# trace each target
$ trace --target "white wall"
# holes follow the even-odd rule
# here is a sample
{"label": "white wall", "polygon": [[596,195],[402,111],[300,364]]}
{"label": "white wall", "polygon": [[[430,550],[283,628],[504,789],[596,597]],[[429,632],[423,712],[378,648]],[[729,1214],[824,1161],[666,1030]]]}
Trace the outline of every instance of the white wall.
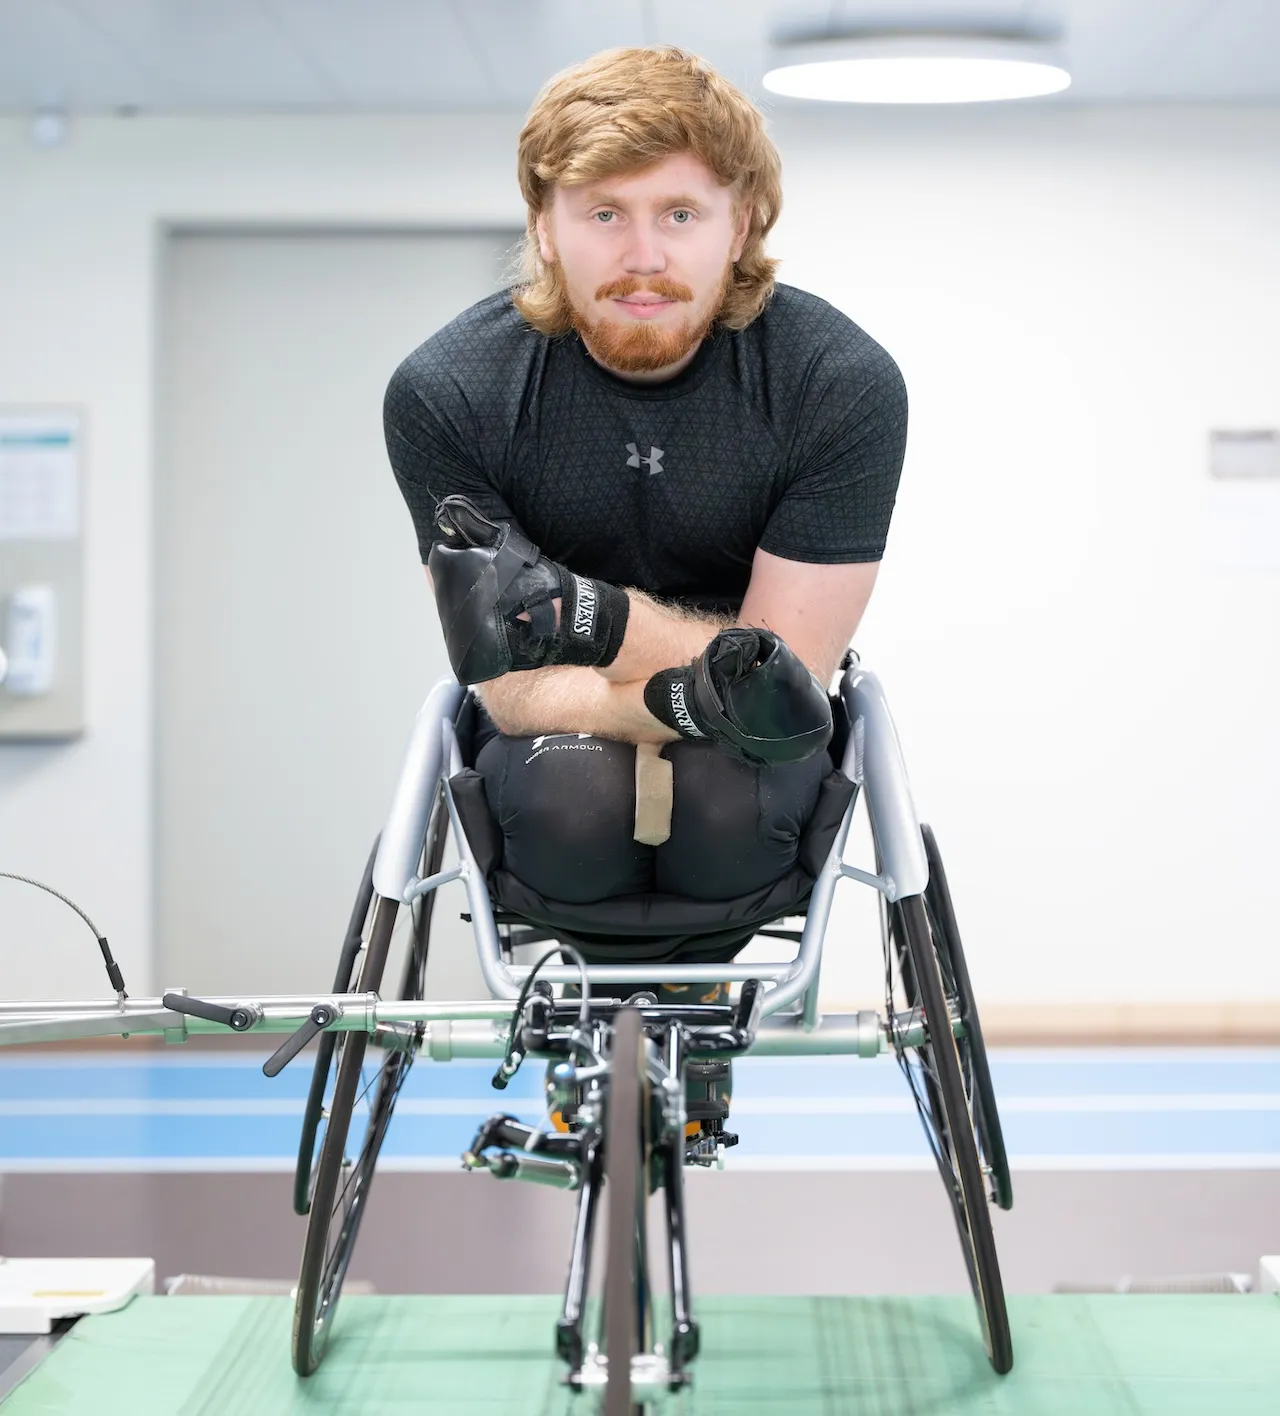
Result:
{"label": "white wall", "polygon": [[[1203,553],[1208,428],[1280,425],[1280,260],[1280,109],[1038,109],[1027,106],[987,112],[914,114],[782,113],[773,122],[785,163],[787,207],[775,241],[785,279],[829,297],[882,341],[903,365],[912,399],[910,451],[886,563],[859,645],[891,695],[919,807],[942,843],[982,997],[995,1001],[1280,999],[1275,872],[1280,764],[1271,695],[1280,684],[1280,575],[1218,568]],[[155,987],[150,964],[151,506],[156,236],[161,222],[498,225],[522,218],[513,175],[517,119],[310,118],[85,120],[62,151],[32,150],[17,118],[0,125],[0,403],[80,403],[89,411],[87,737],[71,747],[0,749],[0,865],[42,877],[76,897],[108,933],[136,993]],[[102,991],[93,940],[64,907],[0,881],[0,992],[12,998]],[[834,930],[825,977],[832,998],[860,993],[875,971],[842,955],[850,910]]]}

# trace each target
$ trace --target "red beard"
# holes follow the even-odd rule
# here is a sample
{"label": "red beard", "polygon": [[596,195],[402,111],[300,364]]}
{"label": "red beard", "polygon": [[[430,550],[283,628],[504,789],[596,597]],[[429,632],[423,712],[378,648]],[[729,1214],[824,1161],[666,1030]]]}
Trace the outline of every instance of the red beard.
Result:
{"label": "red beard", "polygon": [[[711,329],[733,282],[733,263],[727,262],[719,291],[700,318],[684,318],[673,324],[633,320],[624,315],[618,321],[605,317],[592,321],[574,306],[564,291],[572,325],[595,358],[608,367],[623,373],[652,372],[678,363],[699,346]],[[596,293],[596,300],[623,298],[642,291],[691,305],[695,295],[690,287],[659,276],[644,282],[630,276],[601,287]]]}

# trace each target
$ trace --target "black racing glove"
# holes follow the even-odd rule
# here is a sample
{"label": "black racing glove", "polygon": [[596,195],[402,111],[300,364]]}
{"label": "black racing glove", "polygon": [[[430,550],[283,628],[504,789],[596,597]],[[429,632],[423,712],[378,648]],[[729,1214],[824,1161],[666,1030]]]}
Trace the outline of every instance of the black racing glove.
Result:
{"label": "black racing glove", "polygon": [[800,761],[826,748],[833,731],[830,701],[820,682],[779,637],[763,629],[740,627],[722,631],[688,667],[662,670],[647,682],[644,693],[645,705],[653,716],[686,738],[707,740],[750,762],[761,764]]}
{"label": "black racing glove", "polygon": [[[625,591],[599,580],[582,577],[544,556],[514,523],[489,520],[466,498],[455,494],[440,501],[436,518],[447,540],[432,547],[427,560],[448,653],[455,676],[464,684],[483,682],[508,672],[559,664],[604,666],[614,662],[624,637],[630,603]],[[562,600],[558,626],[553,598]],[[531,617],[527,622],[518,618],[523,611]]]}

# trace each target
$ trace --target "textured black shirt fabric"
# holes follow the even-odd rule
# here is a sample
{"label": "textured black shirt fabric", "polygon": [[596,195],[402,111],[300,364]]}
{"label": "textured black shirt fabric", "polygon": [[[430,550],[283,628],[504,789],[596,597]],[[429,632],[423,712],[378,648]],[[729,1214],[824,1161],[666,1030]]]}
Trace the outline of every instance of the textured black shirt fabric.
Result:
{"label": "textured black shirt fabric", "polygon": [[387,390],[383,418],[390,461],[413,519],[424,564],[437,530],[434,508],[443,495],[464,493],[490,516],[515,520],[546,555],[578,572],[705,609],[737,610],[745,594],[755,549],[805,563],[875,562],[883,555],[905,449],[908,402],[901,374],[891,357],[849,318],[815,295],[780,284],[762,313],[740,333],[716,327],[681,374],[659,385],[627,382],[598,365],[575,333],[551,339],[529,328],[505,290],[475,304],[431,337],[399,365]]}

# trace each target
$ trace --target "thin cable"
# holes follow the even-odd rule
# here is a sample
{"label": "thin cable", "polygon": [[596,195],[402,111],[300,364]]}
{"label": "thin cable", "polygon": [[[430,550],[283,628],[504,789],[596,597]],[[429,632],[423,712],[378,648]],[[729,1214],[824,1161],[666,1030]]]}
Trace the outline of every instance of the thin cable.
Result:
{"label": "thin cable", "polygon": [[[589,985],[585,958],[573,946],[557,943],[536,961],[524,981],[514,1009],[504,1057],[492,1080],[494,1089],[504,1089],[523,1059],[523,1052],[513,1064],[520,1017],[538,972],[551,959],[560,953],[571,960],[579,970],[581,992],[578,1025],[579,1032],[584,1034],[589,1022]],[[586,1047],[585,1037],[575,1039]]]}
{"label": "thin cable", "polygon": [[113,957],[107,940],[84,910],[62,893],[42,882],[13,872],[0,871],[0,878],[6,878],[35,887],[57,898],[67,905],[81,917],[93,932],[102,954],[108,977],[121,1005],[125,1002],[128,997],[122,972]]}

